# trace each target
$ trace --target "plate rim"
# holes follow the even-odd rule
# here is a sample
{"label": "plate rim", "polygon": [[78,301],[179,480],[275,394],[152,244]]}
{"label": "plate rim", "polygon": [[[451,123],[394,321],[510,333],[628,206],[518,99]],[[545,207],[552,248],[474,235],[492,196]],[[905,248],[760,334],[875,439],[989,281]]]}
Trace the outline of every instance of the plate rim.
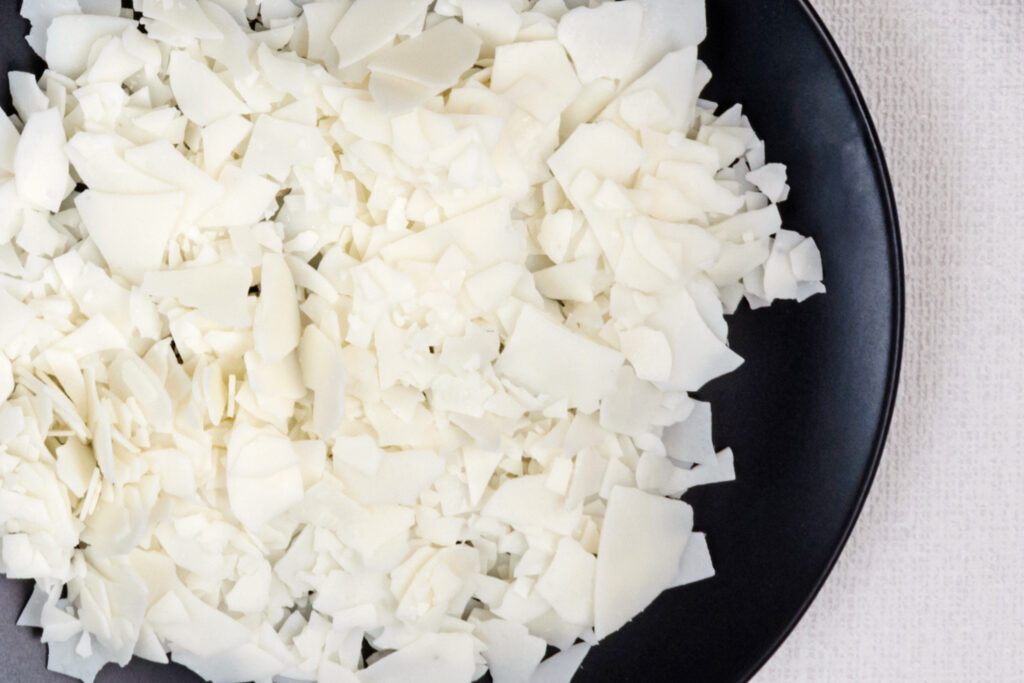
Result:
{"label": "plate rim", "polygon": [[862,92],[835,39],[809,0],[794,0],[827,52],[844,89],[850,97],[857,115],[865,126],[868,151],[877,179],[885,216],[887,251],[891,256],[890,266],[892,331],[889,339],[888,368],[881,418],[875,428],[870,459],[854,503],[844,523],[837,543],[823,571],[786,625],[765,651],[739,680],[748,683],[777,652],[803,618],[829,578],[848,542],[863,510],[879,468],[894,415],[902,366],[905,326],[905,267],[899,219],[893,183],[878,132]]}

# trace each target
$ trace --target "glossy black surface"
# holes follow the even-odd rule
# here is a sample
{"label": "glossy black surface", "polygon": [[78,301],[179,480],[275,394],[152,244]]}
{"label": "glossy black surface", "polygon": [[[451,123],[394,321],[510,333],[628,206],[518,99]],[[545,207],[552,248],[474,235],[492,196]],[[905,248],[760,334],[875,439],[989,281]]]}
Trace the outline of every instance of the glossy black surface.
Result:
{"label": "glossy black surface", "polygon": [[[828,293],[801,304],[783,303],[761,311],[740,310],[730,321],[730,343],[748,361],[740,370],[709,385],[701,394],[714,403],[716,445],[734,447],[738,482],[698,489],[685,497],[695,506],[696,528],[707,531],[718,574],[714,579],[663,594],[644,614],[591,652],[574,682],[731,682],[749,679],[786,636],[818,590],[846,540],[874,474],[890,418],[898,372],[902,325],[902,270],[896,214],[885,166],[870,119],[846,66],[818,18],[803,0],[709,0],[709,36],[700,53],[716,75],[704,96],[727,105],[741,100],[759,135],[767,141],[769,160],[788,164],[793,193],[781,210],[788,227],[815,236],[823,254]],[[13,626],[30,589],[24,582],[1,581],[0,592],[0,680],[24,683],[60,683],[69,679],[44,671],[46,653],[35,632]],[[16,19],[14,0],[0,0],[0,68],[27,68],[35,63],[21,38],[26,28]],[[125,670],[109,669],[99,675],[99,683],[184,683],[200,679],[180,669],[135,662]],[[0,82],[7,108],[6,76]]]}

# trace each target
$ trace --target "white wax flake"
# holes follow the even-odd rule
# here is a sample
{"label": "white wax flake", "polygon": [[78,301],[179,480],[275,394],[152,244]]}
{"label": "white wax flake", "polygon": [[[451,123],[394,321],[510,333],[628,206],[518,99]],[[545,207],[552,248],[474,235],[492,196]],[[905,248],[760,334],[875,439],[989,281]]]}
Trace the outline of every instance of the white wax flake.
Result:
{"label": "white wax flake", "polygon": [[13,175],[14,171],[14,161],[16,152],[16,148],[20,137],[20,133],[8,116],[0,116],[0,170],[9,175]]}
{"label": "white wax flake", "polygon": [[673,51],[696,46],[704,40],[707,31],[703,0],[635,0],[643,7],[644,13],[641,30],[640,47],[635,73],[641,73],[651,67],[665,54]]}
{"label": "white wax flake", "polygon": [[56,464],[57,475],[73,494],[80,498],[84,497],[96,465],[91,451],[86,445],[72,437],[63,445],[56,449],[57,465]]}
{"label": "white wax flake", "polygon": [[556,552],[549,566],[536,584],[536,592],[547,601],[564,621],[574,624],[593,624],[593,607],[596,558],[572,538],[562,538],[559,542]]}
{"label": "white wax flake", "polygon": [[515,527],[536,527],[543,528],[562,535],[569,534],[579,521],[581,514],[578,508],[567,510],[563,497],[549,490],[542,475],[532,475],[505,480],[481,510],[484,515],[496,518]]}
{"label": "white wax flake", "polygon": [[256,349],[265,362],[274,362],[283,358],[298,346],[300,337],[300,318],[296,299],[294,282],[290,270],[282,257],[278,255],[267,254],[263,258],[260,281],[260,294],[253,325]]}
{"label": "white wax flake", "polygon": [[813,238],[806,238],[789,251],[790,266],[795,277],[802,282],[816,282],[822,280],[823,272],[821,255]]}
{"label": "white wax flake", "polygon": [[303,488],[299,463],[292,444],[287,438],[269,432],[263,433],[250,430],[236,430],[228,447],[226,488],[232,511],[247,528],[256,531],[265,523],[279,515],[301,500]]}
{"label": "white wax flake", "polygon": [[48,109],[34,115],[25,123],[13,161],[13,169],[19,198],[28,205],[52,212],[57,211],[65,194],[68,178],[68,161],[64,151],[65,135],[60,113],[55,109]]}
{"label": "white wax flake", "polygon": [[77,196],[75,204],[88,235],[96,245],[111,271],[137,283],[146,271],[157,270],[162,266],[168,242],[176,225],[185,200],[184,192],[174,192],[147,194],[113,194],[89,190]]}
{"label": "white wax flake", "polygon": [[229,116],[248,113],[248,108],[231,89],[206,66],[182,51],[171,52],[168,69],[169,83],[179,108],[190,120],[201,126],[205,126]]}
{"label": "white wax flake", "polygon": [[353,497],[363,503],[414,505],[422,493],[432,485],[443,471],[443,461],[436,455],[428,451],[383,452],[375,472],[367,477],[355,470],[339,472],[340,478],[348,484]]}
{"label": "white wax flake", "polygon": [[742,358],[728,348],[708,327],[701,316],[692,297],[685,292],[679,292],[664,301],[665,308],[650,318],[650,326],[664,333],[672,350],[672,369],[668,378],[658,384],[664,388],[687,391],[696,391],[711,379],[735,370],[742,362]]}
{"label": "white wax flake", "polygon": [[525,683],[543,658],[547,645],[544,640],[531,634],[526,626],[513,622],[497,619],[480,622],[476,627],[475,633],[484,643],[486,647],[483,654],[495,683]]}
{"label": "white wax flake", "polygon": [[538,667],[529,680],[529,683],[570,683],[591,648],[589,643],[579,643],[568,648],[543,661]]}
{"label": "white wax flake", "polygon": [[154,297],[171,297],[181,305],[195,308],[213,323],[225,326],[240,326],[249,324],[251,319],[247,304],[247,298],[252,276],[249,269],[240,265],[227,263],[168,271],[150,271],[143,276],[142,290]]}
{"label": "white wax flake", "polygon": [[699,532],[695,532],[690,535],[680,560],[679,572],[673,582],[672,587],[680,586],[711,578],[715,574],[707,541],[706,534]]}
{"label": "white wax flake", "polygon": [[240,167],[231,165],[224,168],[219,180],[227,187],[224,196],[197,221],[200,228],[218,228],[234,226],[249,226],[267,217],[275,203],[275,198],[281,187],[267,178],[243,171]]}
{"label": "white wax flake", "polygon": [[120,34],[133,25],[133,21],[120,17],[101,16],[74,13],[55,17],[47,30],[45,57],[48,68],[71,78],[76,78],[87,69],[90,52],[95,44],[103,38]]}
{"label": "white wax flake", "polygon": [[745,176],[746,180],[757,187],[770,201],[777,202],[781,200],[786,188],[787,175],[785,166],[777,163],[771,163],[749,172]]}
{"label": "white wax flake", "polygon": [[239,115],[233,115],[218,120],[203,127],[202,134],[202,143],[204,170],[211,175],[215,174],[231,159],[231,155],[248,136],[252,129],[252,123],[244,117]]}
{"label": "white wax flake", "polygon": [[379,53],[369,62],[368,67],[373,74],[383,74],[413,82],[428,88],[435,94],[455,85],[463,73],[475,64],[479,53],[481,41],[472,31],[460,22],[449,19],[431,27],[414,37]]}
{"label": "white wax flake", "polygon": [[[691,46],[666,54],[645,73],[633,82],[602,114],[602,118],[616,114],[630,125],[647,123],[650,129],[667,131],[688,129],[692,123],[697,96],[704,83],[698,80],[700,74],[696,48]],[[630,114],[630,108],[643,107],[643,117]],[[651,109],[661,111],[664,107],[664,116],[654,116]],[[646,96],[635,103],[630,100],[638,96]],[[650,94],[658,96],[651,102]]]}
{"label": "white wax flake", "polygon": [[639,47],[644,11],[640,3],[631,0],[623,2],[604,3],[592,8],[586,7],[576,7],[560,19],[558,27],[558,39],[565,47],[573,61],[580,80],[585,83],[601,78],[620,79],[628,75]]}
{"label": "white wax flake", "polygon": [[[612,489],[602,527],[595,574],[594,625],[597,637],[602,638],[618,629],[650,603],[675,579],[686,542],[692,527],[693,513],[688,504],[619,486]],[[648,558],[642,564],[636,561],[637,557]]]}
{"label": "white wax flake", "polygon": [[585,169],[602,179],[609,179],[621,184],[628,183],[643,161],[643,150],[629,133],[612,123],[581,124],[548,161],[548,165],[566,193],[571,195],[572,184],[581,170]]}
{"label": "white wax flake", "polygon": [[622,351],[640,379],[656,382],[666,381],[670,377],[672,366],[672,349],[665,334],[644,326],[640,326],[621,332],[619,336]]}
{"label": "white wax flake", "polygon": [[299,346],[299,361],[302,371],[303,381],[306,387],[314,391],[313,420],[316,433],[321,439],[330,439],[341,425],[344,415],[344,402],[347,373],[339,346],[334,343],[317,327],[310,325],[303,330]]}
{"label": "white wax flake", "polygon": [[503,0],[461,0],[462,22],[473,29],[482,40],[484,45],[483,56],[492,56],[496,46],[513,42],[523,22],[522,18],[510,2]]}
{"label": "white wax flake", "polygon": [[339,67],[343,68],[359,62],[392,42],[398,33],[410,27],[413,22],[417,22],[422,28],[422,21],[430,0],[356,0],[341,19],[330,36],[337,50]]}
{"label": "white wax flake", "polygon": [[771,161],[738,104],[721,112],[699,95],[711,76],[696,50],[706,31],[702,0],[136,0],[133,15],[115,0],[24,0],[30,45],[49,62],[47,74],[9,73],[15,115],[0,121],[0,571],[38,584],[18,623],[42,629],[52,670],[90,681],[106,662],[176,661],[212,682],[469,683],[489,672],[496,683],[569,683],[591,646],[630,621],[665,589],[705,580],[714,573],[708,539],[691,531],[692,511],[677,498],[691,488],[735,479],[735,454],[712,443],[712,407],[688,395],[743,362],[729,347],[727,318],[745,300],[754,308],[824,292],[822,258],[815,241],[785,228],[778,205],[790,194],[785,167]]}
{"label": "white wax flake", "polygon": [[663,441],[667,455],[676,460],[689,463],[710,464],[716,463],[715,452],[712,441],[711,405],[704,402],[695,402],[688,416],[683,420],[666,428],[663,434]]}
{"label": "white wax flake", "polygon": [[614,390],[616,373],[624,359],[620,352],[591,340],[562,326],[532,307],[524,307],[495,367],[499,373],[533,391],[551,396],[568,398],[569,406],[588,412],[594,410],[601,398]]}
{"label": "white wax flake", "polygon": [[582,86],[561,44],[554,40],[541,40],[503,45],[496,48],[490,87],[497,92],[507,94],[519,106],[533,116],[546,123],[559,115],[575,98]]}
{"label": "white wax flake", "polygon": [[475,667],[473,638],[467,633],[424,634],[399,650],[382,658],[365,669],[359,677],[362,683],[450,683],[471,681]]}
{"label": "white wax flake", "polygon": [[26,72],[10,72],[8,76],[10,87],[12,103],[18,115],[23,121],[27,121],[34,114],[42,112],[50,107],[49,100],[40,88],[34,76]]}
{"label": "white wax flake", "polygon": [[241,168],[246,172],[258,175],[265,174],[280,182],[286,178],[290,169],[294,167],[305,166],[312,168],[317,160],[333,158],[330,146],[314,127],[263,115],[257,118],[250,137]]}
{"label": "white wax flake", "polygon": [[5,402],[15,388],[15,382],[10,361],[4,355],[0,354],[0,403]]}

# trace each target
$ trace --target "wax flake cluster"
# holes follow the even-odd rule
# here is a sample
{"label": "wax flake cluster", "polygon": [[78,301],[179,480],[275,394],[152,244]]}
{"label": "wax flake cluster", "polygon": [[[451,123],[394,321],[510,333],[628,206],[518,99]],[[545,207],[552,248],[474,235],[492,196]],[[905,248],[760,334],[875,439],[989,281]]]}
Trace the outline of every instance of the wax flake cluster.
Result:
{"label": "wax flake cluster", "polygon": [[[710,407],[688,395],[742,362],[727,344],[726,313],[823,292],[820,256],[813,241],[783,228],[777,206],[789,194],[784,166],[765,162],[765,149],[738,106],[720,113],[697,96],[711,77],[695,51],[706,31],[702,1],[436,0],[139,0],[124,10],[118,0],[24,0],[30,44],[48,63],[43,77],[10,73],[15,115],[0,120],[0,567],[8,577],[34,579],[37,587],[19,623],[42,628],[52,669],[90,682],[105,663],[174,660],[213,682],[468,683],[489,669],[496,682],[568,681],[591,645],[623,626],[665,589],[712,575],[709,551],[680,495],[694,486],[733,479],[732,453],[712,446]],[[563,652],[541,663],[548,644]]]}

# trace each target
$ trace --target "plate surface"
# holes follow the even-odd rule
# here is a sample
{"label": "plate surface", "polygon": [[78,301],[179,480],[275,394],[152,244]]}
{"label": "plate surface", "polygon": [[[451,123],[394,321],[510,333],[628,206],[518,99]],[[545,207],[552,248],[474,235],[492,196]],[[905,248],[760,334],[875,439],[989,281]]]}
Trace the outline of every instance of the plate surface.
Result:
{"label": "plate surface", "polygon": [[[695,506],[695,528],[707,531],[718,574],[714,579],[666,593],[632,623],[591,651],[574,683],[690,681],[705,683],[730,683],[749,679],[785,638],[820,588],[849,535],[875,472],[892,411],[899,369],[903,311],[902,266],[897,219],[890,183],[877,136],[851,74],[824,26],[804,0],[709,0],[709,36],[700,53],[715,75],[704,96],[726,105],[739,101],[767,146],[769,160],[787,163],[793,192],[781,208],[786,227],[814,236],[822,250],[828,293],[801,304],[781,303],[760,311],[741,310],[730,319],[730,343],[747,361],[738,371],[705,387],[701,397],[713,401],[716,445],[733,447],[738,481],[694,490],[684,498]],[[0,679],[22,683],[62,683],[70,679],[45,671],[45,651],[36,631],[13,625],[31,589],[26,582],[3,581],[0,589]],[[8,109],[6,71],[39,67],[22,38],[27,28],[17,16],[14,0],[1,0],[0,13],[0,103]],[[135,662],[124,670],[109,668],[98,677],[100,683],[190,683],[201,679],[179,668]]]}

